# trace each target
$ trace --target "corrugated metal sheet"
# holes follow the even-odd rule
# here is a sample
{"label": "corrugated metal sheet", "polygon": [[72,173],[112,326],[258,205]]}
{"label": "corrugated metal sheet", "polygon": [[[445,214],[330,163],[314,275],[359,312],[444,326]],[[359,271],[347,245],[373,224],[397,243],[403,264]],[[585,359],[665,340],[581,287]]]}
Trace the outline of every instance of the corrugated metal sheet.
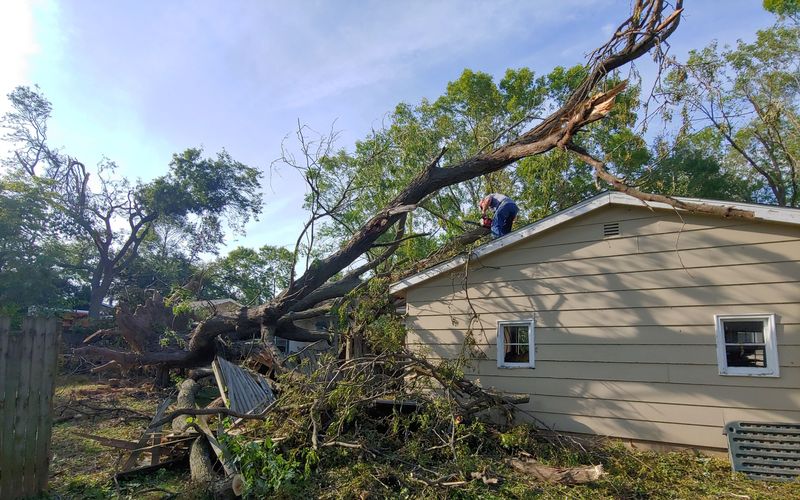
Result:
{"label": "corrugated metal sheet", "polygon": [[265,378],[259,374],[250,372],[220,357],[216,357],[212,364],[212,368],[215,374],[221,395],[230,409],[242,413],[256,413],[262,410],[276,398]]}
{"label": "corrugated metal sheet", "polygon": [[745,473],[751,479],[774,481],[792,481],[800,476],[800,424],[784,423],[765,423],[736,421],[728,423],[725,427],[729,442],[729,451],[734,471]]}

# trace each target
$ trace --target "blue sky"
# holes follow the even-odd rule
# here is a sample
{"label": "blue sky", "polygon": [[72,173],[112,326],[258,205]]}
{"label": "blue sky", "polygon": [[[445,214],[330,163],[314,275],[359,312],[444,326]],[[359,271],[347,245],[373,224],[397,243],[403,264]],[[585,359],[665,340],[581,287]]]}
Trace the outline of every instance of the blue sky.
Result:
{"label": "blue sky", "polygon": [[[292,244],[305,218],[301,212],[303,183],[289,168],[270,173],[270,164],[280,156],[281,141],[301,122],[319,131],[340,130],[340,145],[346,148],[380,122],[399,101],[418,102],[422,97],[435,98],[465,67],[500,76],[506,68],[527,66],[544,75],[555,66],[579,64],[628,13],[629,1],[567,0],[470,1],[466,0],[390,1],[155,1],[34,0],[0,2],[0,92],[5,94],[20,84],[39,84],[54,106],[50,140],[90,165],[105,156],[117,162],[123,175],[148,179],[166,172],[171,153],[201,145],[210,155],[224,147],[238,160],[265,170],[264,215],[247,228],[247,237],[229,237],[229,247]],[[756,30],[771,25],[772,19],[757,0],[689,0],[681,26],[670,40],[672,54],[682,58],[690,48],[700,48],[715,39],[725,44],[753,37]],[[645,76],[652,71],[645,56],[638,65]]]}

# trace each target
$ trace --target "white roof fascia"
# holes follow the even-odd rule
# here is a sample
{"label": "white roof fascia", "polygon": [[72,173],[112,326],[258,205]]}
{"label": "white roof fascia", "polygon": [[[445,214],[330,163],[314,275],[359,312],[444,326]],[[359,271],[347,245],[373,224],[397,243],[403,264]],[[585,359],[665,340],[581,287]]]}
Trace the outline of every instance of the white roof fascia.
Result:
{"label": "white roof fascia", "polygon": [[[766,205],[752,204],[720,201],[697,198],[674,197],[674,199],[684,202],[703,204],[712,206],[727,207],[731,207],[735,209],[753,212],[756,219],[774,222],[779,222],[793,224],[800,224],[800,209]],[[611,203],[616,204],[672,210],[680,210],[668,204],[660,202],[647,202],[626,194],[619,192],[609,192]]]}
{"label": "white roof fascia", "polygon": [[[469,254],[469,258],[479,258],[519,241],[527,238],[609,204],[614,204],[673,210],[680,210],[668,204],[659,202],[645,202],[632,196],[616,191],[611,191],[597,195],[567,209],[542,219],[519,230],[508,234],[476,248]],[[696,198],[674,197],[674,199],[685,202],[702,203],[707,205],[728,207],[753,212],[756,219],[800,225],[800,210],[791,208],[710,200]],[[466,254],[457,257],[405,278],[390,285],[389,292],[394,294],[465,264],[467,260]]]}

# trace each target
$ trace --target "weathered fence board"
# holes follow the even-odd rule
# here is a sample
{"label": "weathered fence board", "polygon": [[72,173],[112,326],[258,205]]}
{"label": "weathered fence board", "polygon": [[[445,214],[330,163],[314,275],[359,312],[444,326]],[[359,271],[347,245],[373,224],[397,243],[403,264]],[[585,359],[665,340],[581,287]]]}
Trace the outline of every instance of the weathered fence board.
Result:
{"label": "weathered fence board", "polygon": [[0,318],[0,499],[11,499],[35,496],[45,489],[47,484],[52,420],[52,401],[56,372],[60,325],[56,319],[25,318],[21,331],[11,331],[9,318]]}

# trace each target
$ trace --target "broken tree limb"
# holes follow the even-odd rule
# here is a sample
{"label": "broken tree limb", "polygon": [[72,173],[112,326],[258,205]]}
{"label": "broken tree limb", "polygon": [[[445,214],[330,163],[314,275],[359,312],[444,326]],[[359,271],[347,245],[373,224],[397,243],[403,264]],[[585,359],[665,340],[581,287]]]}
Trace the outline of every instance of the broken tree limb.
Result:
{"label": "broken tree limb", "polygon": [[92,373],[98,373],[114,368],[120,368],[120,364],[115,360],[111,360],[101,365],[94,367],[89,371]]}
{"label": "broken tree limb", "polygon": [[293,321],[300,319],[306,319],[318,317],[323,316],[327,314],[331,311],[331,306],[321,306],[313,308],[300,311],[291,311],[284,315],[280,320]]}
{"label": "broken tree limb", "polygon": [[234,417],[244,419],[262,420],[267,416],[274,406],[274,403],[265,408],[264,410],[258,413],[245,413],[239,412],[222,407],[216,408],[198,408],[190,409],[188,408],[176,410],[168,414],[154,423],[154,425],[162,425],[170,422],[180,416],[198,416],[221,415]]}
{"label": "broken tree limb", "polygon": [[140,449],[139,444],[136,442],[128,441],[100,436],[82,432],[73,431],[72,434],[96,441],[101,444],[107,446],[131,451]]}
{"label": "broken tree limb", "polygon": [[570,142],[565,147],[583,161],[593,167],[598,177],[611,185],[614,189],[644,201],[664,203],[678,209],[685,210],[689,212],[729,217],[735,217],[749,219],[754,218],[754,212],[723,206],[711,205],[678,200],[665,195],[643,192],[627,184],[621,179],[610,173],[603,162],[595,158],[582,147]]}
{"label": "broken tree limb", "polygon": [[590,483],[599,479],[605,474],[602,464],[594,466],[576,467],[564,468],[547,466],[532,460],[511,459],[509,463],[515,469],[525,474],[530,477],[543,482],[569,485]]}
{"label": "broken tree limb", "polygon": [[424,169],[387,205],[361,227],[340,250],[323,259],[296,280],[286,295],[277,300],[278,310],[287,310],[308,294],[312,292],[367,251],[371,246],[397,219],[398,215],[392,214],[392,209],[418,204],[427,196],[444,187],[499,170],[522,158],[542,153],[567,142],[580,128],[601,118],[613,97],[622,89],[618,87],[608,92],[589,97],[599,82],[613,70],[639,57],[664,40],[676,29],[681,17],[682,0],[677,0],[673,12],[665,12],[668,6],[660,0],[653,0],[647,16],[641,16],[641,12],[634,13],[622,24],[624,36],[617,32],[597,51],[588,76],[562,107],[542,122],[516,139],[490,152],[476,155],[456,165],[445,167],[438,166],[441,155]]}
{"label": "broken tree limb", "polygon": [[[176,409],[193,409],[195,406],[195,397],[200,388],[199,384],[191,378],[187,378],[181,383],[176,403]],[[185,419],[177,419],[177,418],[172,421],[171,426],[174,431],[183,432],[190,426]]]}

